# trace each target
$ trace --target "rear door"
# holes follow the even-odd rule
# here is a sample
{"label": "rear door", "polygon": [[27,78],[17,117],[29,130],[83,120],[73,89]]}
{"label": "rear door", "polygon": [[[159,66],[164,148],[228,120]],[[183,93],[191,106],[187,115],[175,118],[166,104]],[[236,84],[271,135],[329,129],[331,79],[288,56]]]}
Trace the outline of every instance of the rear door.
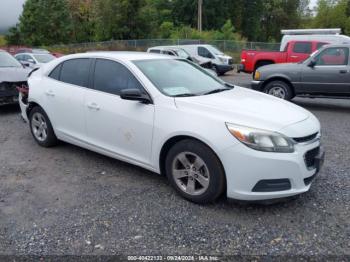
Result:
{"label": "rear door", "polygon": [[312,42],[305,41],[301,41],[299,42],[295,42],[290,44],[289,47],[290,47],[288,57],[287,62],[294,63],[296,63],[304,60],[307,59],[312,52]]}
{"label": "rear door", "polygon": [[68,60],[58,65],[49,75],[44,81],[43,86],[45,90],[44,94],[46,102],[45,109],[55,129],[59,136],[64,136],[70,139],[85,140],[86,136],[85,127],[84,106],[84,102],[86,91],[88,84],[91,59],[84,58]]}
{"label": "rear door", "polygon": [[154,104],[144,104],[137,101],[124,100],[120,98],[120,91],[124,89],[140,89],[145,91],[141,83],[126,66],[113,60],[103,59],[98,58],[95,61],[93,76],[93,88],[87,91],[85,103],[86,124],[89,143],[94,145],[104,150],[143,164],[149,164],[150,160],[153,129],[154,108]]}
{"label": "rear door", "polygon": [[349,59],[349,48],[345,47],[328,47],[319,53],[315,58],[316,65],[312,67],[308,66],[304,67],[302,72],[301,79],[301,87],[302,91],[309,93],[330,94],[334,95],[337,94],[350,94],[350,82]]}

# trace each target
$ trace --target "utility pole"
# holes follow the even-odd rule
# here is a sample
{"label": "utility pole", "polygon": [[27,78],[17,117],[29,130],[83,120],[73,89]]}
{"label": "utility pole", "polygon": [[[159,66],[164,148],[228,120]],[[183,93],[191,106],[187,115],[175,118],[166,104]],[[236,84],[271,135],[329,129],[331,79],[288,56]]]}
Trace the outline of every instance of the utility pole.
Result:
{"label": "utility pole", "polygon": [[202,12],[203,0],[198,0],[198,31],[201,32],[202,30]]}

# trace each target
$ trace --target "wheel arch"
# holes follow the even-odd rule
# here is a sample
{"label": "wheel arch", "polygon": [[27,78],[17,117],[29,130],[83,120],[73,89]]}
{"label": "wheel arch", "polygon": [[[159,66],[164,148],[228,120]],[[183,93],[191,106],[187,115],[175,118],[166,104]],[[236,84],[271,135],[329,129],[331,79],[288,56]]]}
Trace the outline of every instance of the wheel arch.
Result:
{"label": "wheel arch", "polygon": [[168,153],[171,148],[177,143],[183,140],[189,139],[197,141],[203,144],[212,150],[212,151],[216,156],[220,163],[225,175],[225,188],[226,186],[226,173],[223,165],[221,160],[215,150],[207,143],[202,140],[189,135],[177,135],[167,139],[163,145],[160,151],[159,158],[159,169],[161,174],[165,174],[165,160]]}
{"label": "wheel arch", "polygon": [[275,61],[274,61],[270,59],[260,59],[256,60],[256,61],[254,65],[254,69],[255,71],[258,67],[257,66],[262,63],[275,64]]}
{"label": "wheel arch", "polygon": [[275,76],[268,78],[270,79],[265,80],[261,88],[261,91],[264,91],[265,87],[270,83],[274,81],[281,81],[287,84],[291,89],[291,92],[292,90],[294,97],[295,95],[295,89],[291,81],[287,77],[280,75],[276,76]]}

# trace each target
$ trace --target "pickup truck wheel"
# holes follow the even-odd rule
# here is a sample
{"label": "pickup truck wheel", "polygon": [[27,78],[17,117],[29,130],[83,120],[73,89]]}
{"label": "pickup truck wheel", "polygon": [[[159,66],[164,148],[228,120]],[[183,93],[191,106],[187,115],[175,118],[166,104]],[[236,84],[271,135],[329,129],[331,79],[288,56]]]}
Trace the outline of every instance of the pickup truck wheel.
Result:
{"label": "pickup truck wheel", "polygon": [[292,90],[289,85],[285,82],[284,81],[274,80],[276,81],[272,81],[266,85],[263,91],[266,93],[285,100],[290,100],[293,98],[293,94]]}
{"label": "pickup truck wheel", "polygon": [[206,145],[194,139],[186,139],[175,144],[169,151],[166,157],[165,166],[165,170],[169,181],[179,194],[191,201],[197,203],[204,203],[213,202],[223,193],[226,183],[224,171],[220,161],[214,152]]}
{"label": "pickup truck wheel", "polygon": [[53,129],[50,121],[47,115],[42,108],[41,108],[37,106],[30,111],[29,119],[31,132],[35,140],[40,146],[47,147],[51,147],[57,144],[58,141]]}

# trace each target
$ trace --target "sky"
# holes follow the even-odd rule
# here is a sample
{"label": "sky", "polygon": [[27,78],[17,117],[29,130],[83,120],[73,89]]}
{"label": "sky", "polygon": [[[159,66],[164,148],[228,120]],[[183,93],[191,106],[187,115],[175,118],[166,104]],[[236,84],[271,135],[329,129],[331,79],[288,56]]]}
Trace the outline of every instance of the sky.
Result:
{"label": "sky", "polygon": [[[16,24],[20,15],[22,11],[22,6],[25,1],[26,0],[0,0],[0,33],[8,30],[8,28]],[[318,0],[310,0],[310,8],[316,7],[315,6]]]}
{"label": "sky", "polygon": [[16,24],[20,15],[22,11],[22,6],[25,1],[26,0],[0,0],[0,32],[5,31],[10,27]]}

